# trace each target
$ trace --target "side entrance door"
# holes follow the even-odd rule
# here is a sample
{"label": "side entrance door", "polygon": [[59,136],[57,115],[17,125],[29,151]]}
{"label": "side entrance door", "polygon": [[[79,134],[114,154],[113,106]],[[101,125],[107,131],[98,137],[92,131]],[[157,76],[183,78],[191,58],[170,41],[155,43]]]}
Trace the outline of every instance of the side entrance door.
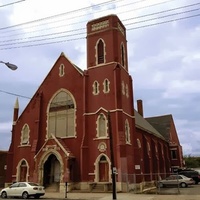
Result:
{"label": "side entrance door", "polygon": [[102,156],[99,163],[99,182],[108,182],[109,180],[109,166],[105,156]]}

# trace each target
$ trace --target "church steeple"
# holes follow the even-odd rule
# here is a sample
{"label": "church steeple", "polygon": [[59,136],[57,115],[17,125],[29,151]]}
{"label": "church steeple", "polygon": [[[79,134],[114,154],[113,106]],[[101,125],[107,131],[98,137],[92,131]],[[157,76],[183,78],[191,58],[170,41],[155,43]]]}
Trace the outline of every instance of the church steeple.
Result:
{"label": "church steeple", "polygon": [[13,125],[15,125],[18,118],[19,106],[18,98],[17,98],[14,106],[13,119]]}
{"label": "church steeple", "polygon": [[102,17],[91,21],[87,23],[87,68],[95,67],[98,66],[110,63],[115,62],[119,63],[124,69],[128,71],[127,54],[127,50],[126,31],[125,27],[116,15],[107,15],[109,16]]}

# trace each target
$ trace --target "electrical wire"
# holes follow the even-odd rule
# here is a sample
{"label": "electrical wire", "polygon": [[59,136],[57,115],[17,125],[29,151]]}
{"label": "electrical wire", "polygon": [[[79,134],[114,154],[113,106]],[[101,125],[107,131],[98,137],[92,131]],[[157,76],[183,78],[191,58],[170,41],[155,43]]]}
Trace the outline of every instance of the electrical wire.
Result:
{"label": "electrical wire", "polygon": [[[42,21],[49,19],[56,18],[54,17],[58,17],[68,14],[74,14],[76,12],[83,11],[81,10],[86,10],[91,8],[91,6],[87,6],[87,7],[82,8],[71,11],[65,12],[66,13],[62,13],[55,15],[39,19],[26,22],[19,24],[14,25],[0,28],[0,30],[10,29],[11,28],[24,25],[32,23],[34,23]],[[115,0],[112,0],[108,1],[94,5],[95,6],[101,6],[105,4],[112,3],[110,2],[117,1]],[[122,1],[123,0],[116,0],[118,1]],[[147,0],[143,0],[141,1],[145,1]]]}
{"label": "electrical wire", "polygon": [[129,31],[138,29],[152,26],[159,25],[172,22],[178,21],[191,18],[198,17],[200,16],[200,14],[195,14],[197,15],[188,16],[186,17],[178,18],[166,21],[154,23],[155,24],[149,24],[141,26],[130,28],[126,30],[130,30]]}
{"label": "electrical wire", "polygon": [[[158,12],[156,12],[140,16],[132,18],[125,19],[122,21],[127,21],[129,20],[141,18],[150,16],[160,14],[167,12],[174,11],[180,9],[187,8],[193,6],[200,5],[200,3],[195,3],[197,4],[192,4],[185,6],[183,6],[171,9],[165,10]],[[83,30],[84,29],[85,31],[85,28],[80,28],[82,29],[76,29],[65,31],[48,34],[44,34],[46,35],[42,34],[41,36],[41,34],[37,36],[29,37],[18,38],[16,39],[4,40],[0,41],[1,44],[1,42],[3,43],[11,41],[22,40],[24,40],[34,38],[46,36],[53,35],[61,34],[69,32],[74,32],[79,30]],[[71,25],[80,24],[78,23],[87,22],[85,21],[81,21],[83,22],[79,22],[71,24],[67,24],[68,26]],[[16,34],[15,35],[9,35],[9,38],[11,36],[16,36]],[[58,26],[63,28],[63,24],[62,26]],[[53,30],[56,27],[52,27]],[[17,34],[17,35],[21,35],[19,34]],[[132,9],[131,12],[133,11]],[[39,31],[38,29],[37,32]],[[33,32],[28,32],[31,33]],[[4,36],[7,37],[8,37],[8,36]],[[2,36],[1,38],[3,38]]]}
{"label": "electrical wire", "polygon": [[15,96],[24,98],[28,99],[32,99],[29,97],[25,96],[14,93],[5,91],[4,90],[0,90],[1,93],[3,93]]}
{"label": "electrical wire", "polygon": [[[85,30],[85,28],[79,28],[81,29],[76,29],[65,31],[53,33],[47,34],[42,34],[35,36],[26,37],[20,38],[15,39],[5,40],[0,41],[0,43],[12,42],[13,41],[18,41],[23,40],[32,39],[40,37],[44,37],[48,36],[55,35],[65,34],[69,32],[73,32]],[[141,18],[148,17],[154,15],[160,14],[173,11],[180,9],[186,8],[197,5],[200,5],[200,3],[195,3],[197,4],[192,4],[185,6],[183,6],[171,9],[161,11],[148,14],[140,16],[139,16],[132,18],[124,19],[123,22]],[[157,17],[148,19],[146,20],[134,22],[129,24],[124,24],[127,26],[140,23],[146,22],[154,20],[168,17],[176,15],[184,14],[190,12],[192,12],[200,10],[200,8],[197,8],[195,9],[184,11],[177,13],[173,13],[168,15],[162,16]],[[81,35],[86,33],[80,32],[82,33],[73,33],[72,35],[68,35],[56,37],[50,38],[44,38],[43,40],[51,39],[55,39],[61,37],[68,37],[76,35]],[[20,43],[32,42],[41,41],[42,39],[38,40],[34,40],[23,42]],[[20,44],[16,42],[17,43],[7,43],[6,45]],[[5,46],[3,45],[2,45],[0,44],[0,46]]]}
{"label": "electrical wire", "polygon": [[[33,39],[39,37],[50,36],[60,34],[66,33],[64,30],[63,32],[55,33],[48,34],[44,35],[35,36],[26,38],[21,38],[10,40],[0,41],[1,42],[6,43],[4,42],[13,42],[13,43],[0,44],[0,46],[5,46],[9,45],[22,44],[32,42],[38,42],[47,40],[58,39],[62,38],[75,36],[79,35],[85,35],[86,33],[84,32],[74,33],[70,35],[64,35],[55,37],[46,37],[41,39],[37,39],[28,41],[18,42],[14,42],[11,41],[15,41],[29,39]],[[126,26],[130,26],[130,25],[142,23],[151,21],[155,20],[169,17],[177,15],[184,14],[190,12],[192,12],[200,10],[200,8],[196,8],[196,9],[189,10],[177,13],[174,13],[167,15],[157,17],[145,20],[138,21],[127,24],[126,25]],[[126,20],[123,21],[125,21],[135,19],[137,19],[135,18],[130,18]],[[142,15],[136,18],[139,18],[143,17]],[[85,30],[83,29],[75,29],[78,30]],[[149,15],[144,15],[147,16],[151,16]],[[167,10],[169,11],[173,10],[171,9],[172,10]],[[163,12],[158,12],[161,13]],[[154,12],[153,14],[155,14]]]}
{"label": "electrical wire", "polygon": [[[86,37],[79,37],[82,35],[86,35],[86,32],[81,31],[86,29],[84,28],[78,28],[80,29],[76,29],[52,33],[33,36],[26,37],[7,40],[0,41],[1,44],[0,45],[2,47],[6,46],[5,48],[1,48],[0,50],[4,50],[8,49],[17,48],[27,47],[40,46],[48,44],[52,44],[59,43],[76,40],[83,39]],[[125,26],[132,26],[136,24],[141,24],[147,22],[153,21],[154,20],[158,20],[170,17],[177,15],[198,11],[200,8],[197,8],[193,9],[184,11],[156,17],[139,21],[136,21],[128,23],[124,23]],[[123,20],[124,22],[127,21],[135,20],[135,19],[147,17],[177,10],[199,5],[200,3],[194,3],[196,4],[191,4],[179,7],[152,13],[147,14],[140,16],[132,18],[128,18]],[[175,21],[179,21],[184,19],[188,19],[193,17],[197,17],[200,15],[198,14],[189,16],[173,19],[168,20],[151,24],[140,25],[136,27],[127,28],[127,31],[158,25],[164,24]],[[55,37],[46,37],[48,36],[52,36],[53,34],[54,36]],[[31,43],[33,44],[23,45],[24,44],[28,44],[26,43]],[[73,34],[65,34],[70,32]],[[140,1],[137,1],[133,3],[137,3]],[[67,25],[73,25],[74,23],[70,24]],[[52,40],[58,40],[56,41],[50,41]],[[61,36],[56,36],[54,35],[60,35]],[[110,2],[112,1],[108,1],[106,3]],[[36,38],[40,38],[41,39],[36,39]],[[22,40],[26,40],[27,41],[22,41]],[[15,42],[15,41],[19,41],[20,42]],[[143,0],[141,1],[145,1],[147,0]],[[40,42],[42,43],[37,43]],[[16,45],[18,46],[13,46]]]}
{"label": "electrical wire", "polygon": [[[84,32],[78,33],[74,33],[70,35],[56,36],[58,37],[45,38],[33,40],[21,42],[17,42],[2,44],[0,44],[0,46],[4,46],[20,44],[30,43],[35,42],[39,42],[49,40],[53,40],[62,38],[78,36],[87,34]],[[141,23],[146,22],[152,21],[158,19],[169,17],[176,15],[185,14],[183,13],[193,12],[199,10],[200,8],[196,9],[181,12],[177,13],[169,14],[171,15],[160,16],[158,17],[145,20],[134,22],[124,25],[127,26],[128,26]],[[153,26],[160,24],[169,23],[169,22],[181,20],[190,18],[199,16],[198,13],[197,15],[185,17],[169,20],[163,22],[159,22],[152,24],[140,26],[143,27],[148,27],[152,25]],[[62,40],[63,41],[69,41],[76,40],[79,38],[70,38],[72,39]],[[40,46],[46,44],[50,44],[51,42],[47,42],[49,43],[36,44],[36,46]],[[141,27],[136,27],[134,28],[130,28],[126,30],[129,30],[138,29]],[[54,43],[59,43],[59,41],[56,42],[52,42],[52,45]],[[33,46],[35,45],[26,45],[28,47]],[[52,34],[50,35],[56,35],[54,34],[56,33]],[[25,47],[24,45],[23,47]],[[7,49],[6,47],[5,49]],[[0,50],[2,50],[1,48]]]}
{"label": "electrical wire", "polygon": [[[118,12],[118,15],[123,14],[128,14],[126,13],[131,12],[143,9],[152,7],[167,3],[174,1],[177,1],[175,0],[166,0],[168,1],[163,1],[158,3],[145,6],[129,10],[125,12]],[[65,18],[61,20],[53,21],[48,22],[48,25],[54,23],[60,22],[66,20],[74,19],[78,18],[83,17],[85,16],[85,12],[83,15],[79,15],[74,17]],[[63,25],[55,27],[54,27],[42,29],[34,31],[28,32],[29,33],[30,33],[46,30],[58,28],[63,27]],[[16,29],[2,32],[1,27],[0,29],[0,33],[7,33],[19,30],[22,30],[20,29]],[[46,23],[44,24],[39,24],[34,26],[26,27],[26,29],[28,28],[32,28],[31,29],[39,26],[43,26],[47,24]],[[125,6],[129,6],[133,4],[135,4],[133,3],[135,2],[131,3],[120,6],[120,8]],[[88,22],[84,20],[84,21],[79,22],[75,23],[73,23],[74,26],[74,24],[82,23],[86,23]],[[104,10],[99,10],[98,12],[94,12],[97,13],[104,12]],[[20,34],[15,34],[13,35],[8,35],[11,36],[15,36]],[[18,25],[14,25],[16,26],[20,26],[23,24],[16,24]],[[5,27],[2,29],[6,29],[9,27]],[[70,25],[72,25],[72,24],[67,24],[67,26]],[[142,1],[146,1],[148,0],[144,0]],[[7,37],[9,36],[4,36]],[[90,12],[89,14],[91,14]]]}
{"label": "electrical wire", "polygon": [[0,8],[3,7],[9,6],[15,4],[20,3],[24,1],[27,1],[25,0],[21,0],[19,1],[18,1],[6,4],[2,5],[0,5]]}

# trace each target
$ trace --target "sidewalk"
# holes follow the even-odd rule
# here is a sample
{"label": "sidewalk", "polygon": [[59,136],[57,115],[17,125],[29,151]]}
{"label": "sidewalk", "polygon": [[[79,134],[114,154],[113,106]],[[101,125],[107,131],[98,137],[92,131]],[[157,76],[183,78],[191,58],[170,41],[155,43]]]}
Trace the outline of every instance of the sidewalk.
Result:
{"label": "sidewalk", "polygon": [[[120,200],[198,200],[200,199],[200,195],[160,195],[152,194],[154,195],[148,194],[142,194],[124,193],[117,193],[116,196],[117,198],[115,199]],[[65,199],[61,193],[47,193],[42,197],[40,198],[45,199],[56,199],[75,200],[113,200],[112,193],[68,193],[66,198]]]}

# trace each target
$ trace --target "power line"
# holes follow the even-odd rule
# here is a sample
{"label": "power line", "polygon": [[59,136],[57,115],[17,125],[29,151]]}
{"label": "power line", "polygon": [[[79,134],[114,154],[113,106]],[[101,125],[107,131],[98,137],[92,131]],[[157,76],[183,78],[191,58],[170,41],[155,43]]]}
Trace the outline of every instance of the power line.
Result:
{"label": "power line", "polygon": [[[73,32],[81,30],[85,30],[85,28],[81,28],[83,29],[77,29],[66,31],[41,35],[29,37],[21,38],[9,40],[0,41],[1,42],[7,44],[4,44],[0,45],[0,46],[11,45],[27,43],[36,42],[47,40],[57,39],[61,38],[70,37],[78,35],[80,36],[81,35],[86,33],[81,32],[71,35],[66,35],[55,37],[50,38],[46,38],[35,40],[27,41],[23,42],[7,43],[6,42],[12,41],[16,41],[29,39],[33,39],[35,38],[48,36],[53,35],[64,34],[68,32]],[[184,6],[172,9],[162,11],[155,13],[151,13],[146,15],[140,16],[133,18],[126,19],[123,21],[128,21],[134,19],[145,17],[152,15],[158,14],[171,11],[178,9],[186,8],[187,7],[196,5],[198,4],[193,4],[185,6]],[[199,9],[195,9],[178,13],[176,13],[168,15],[155,18],[153,18],[146,20],[136,22],[132,23],[126,24],[126,26],[133,25],[133,24],[146,22],[157,19],[168,17],[174,15],[182,14],[188,12],[196,11],[200,9],[198,8]],[[52,42],[54,43],[58,43],[63,42],[61,41],[59,42]],[[72,39],[70,39],[66,41],[70,41]],[[78,39],[74,39],[72,40],[76,40]],[[35,45],[31,45],[29,46],[33,46]],[[39,46],[41,45],[36,45]],[[48,43],[49,45],[49,42]]]}
{"label": "power line", "polygon": [[[5,48],[1,48],[0,50],[4,50],[9,49],[27,47],[40,46],[44,45],[51,44],[66,42],[76,40],[83,39],[86,37],[79,37],[87,33],[82,31],[82,30],[86,31],[86,27],[82,28],[52,33],[33,36],[26,37],[7,40],[1,41],[0,42],[5,44],[0,44],[0,46],[9,46]],[[179,12],[174,13],[167,15],[157,17],[139,21],[128,23],[126,24],[124,23],[125,26],[129,26],[142,23],[147,22],[154,20],[161,19],[178,15],[191,12],[198,11],[200,8],[196,8],[190,10]],[[160,14],[190,7],[199,5],[200,3],[193,3],[195,4],[191,4],[166,10],[164,10],[157,12],[151,13],[144,15],[139,16],[137,17],[124,19],[123,21],[128,21],[136,19],[141,18],[147,17]],[[173,21],[177,21],[185,19],[194,17],[198,17],[198,14],[193,16],[185,17],[163,21],[164,22],[159,22],[152,24],[143,25],[136,27],[129,28],[126,30],[130,30],[142,28],[158,25],[168,23]],[[21,44],[26,44],[28,43],[34,43],[36,44],[23,45]],[[171,0],[169,1],[165,1],[165,4],[167,2],[173,1],[175,0]],[[76,23],[70,23],[72,24],[67,24],[69,25],[73,25]],[[51,36],[54,35],[54,37],[48,37],[46,36]],[[65,34],[71,32],[73,34]],[[19,41],[21,42],[13,42],[11,41]],[[164,3],[164,2],[159,2],[159,4]],[[21,40],[28,40],[26,41],[20,41]],[[50,41],[51,40],[58,40],[56,41]],[[135,2],[133,3],[138,3],[139,1]],[[152,5],[148,5],[151,6],[156,5],[154,4]],[[56,37],[55,35],[61,35]],[[34,39],[36,38],[42,38],[40,39]],[[13,45],[18,45],[16,46],[13,47]],[[48,41],[49,42],[43,42],[44,41]],[[128,13],[126,12],[121,12],[124,13]],[[147,0],[143,0],[141,1],[145,1]],[[108,1],[106,2],[110,2],[112,1]],[[42,42],[42,43],[38,43],[38,42]],[[9,42],[13,43],[7,43]],[[68,39],[63,39],[66,38]]]}
{"label": "power line", "polygon": [[[86,34],[85,32],[81,32],[77,33],[74,33],[70,35],[64,35],[55,37],[51,37],[32,40],[19,42],[14,42],[10,43],[0,44],[0,46],[4,46],[20,44],[31,43],[44,41],[49,40],[61,39],[62,38],[78,36]],[[200,10],[200,8],[196,8],[196,9],[189,10],[181,12],[169,14],[169,15],[160,16],[158,17],[152,18],[145,20],[138,21],[127,24],[125,24],[125,26],[129,26],[131,25],[138,24],[155,20],[164,18],[171,17],[177,15],[184,14],[190,12],[192,12]],[[51,35],[62,34],[66,32],[61,32],[59,33],[54,33],[43,35],[30,37],[28,38],[15,39],[14,41],[18,40],[27,39],[33,39],[39,37],[47,36]],[[130,19],[123,20],[126,21],[131,20],[136,18],[129,18]],[[152,13],[150,14],[145,16],[149,16],[157,13]],[[142,16],[138,16],[137,18],[139,18],[144,17]],[[176,9],[171,9],[167,11],[171,11]],[[74,39],[78,40],[76,38],[72,38],[74,41]],[[172,21],[176,20],[177,19],[173,19]],[[163,13],[161,12],[163,11],[159,12],[158,13]],[[84,30],[82,29],[77,29],[80,30]],[[162,12],[166,12],[166,9],[165,11]],[[163,22],[163,23],[167,23],[165,22]],[[168,21],[170,22],[169,19]],[[162,21],[161,23],[162,25]],[[144,27],[143,25],[142,27]],[[69,40],[71,40],[70,38]],[[10,41],[12,41],[11,39]],[[7,40],[6,42],[8,42]],[[46,42],[45,44],[47,44]],[[30,46],[32,46],[31,44]],[[37,46],[39,46],[38,44]],[[48,43],[49,45],[49,42]]]}
{"label": "power line", "polygon": [[[71,32],[80,31],[84,29],[85,30],[85,28],[80,28],[82,29],[76,29],[65,31],[53,33],[46,34],[44,35],[40,35],[28,37],[20,38],[15,39],[7,40],[0,41],[0,43],[4,43],[12,41],[24,40],[28,39],[32,39],[40,37],[55,35],[63,34],[66,33]],[[57,37],[53,37],[55,38],[66,37],[75,36],[73,35],[85,34],[85,32],[83,33],[83,32],[81,33],[76,33],[76,34],[74,33],[70,35],[61,36]],[[12,45],[10,44],[5,44],[8,45]],[[43,39],[46,40],[46,38]],[[25,43],[23,42],[22,42],[20,43]],[[31,42],[34,40],[30,41]],[[2,46],[4,45],[0,45],[1,46]]]}
{"label": "power line", "polygon": [[[85,39],[85,37],[80,37],[82,38],[77,38],[69,39],[58,41],[43,43],[35,44],[31,45],[27,45],[21,46],[11,47],[1,48],[0,50],[5,50],[12,49],[21,48],[30,47],[39,46],[53,44],[58,43],[62,43],[76,40]],[[153,23],[154,24],[149,24],[141,26],[131,28],[127,29],[129,31],[138,29],[143,28],[159,25],[168,23],[176,21],[178,21],[191,18],[198,17],[200,16],[200,14],[196,14],[196,15],[187,16],[187,17],[178,18],[174,19],[161,22]]]}
{"label": "power line", "polygon": [[169,17],[176,15],[184,14],[190,12],[192,12],[200,10],[200,8],[198,8],[196,9],[190,10],[177,13],[169,14],[170,15],[161,16],[149,19],[145,20],[143,20],[135,22],[128,24],[126,24],[126,26],[133,25],[133,24],[142,23],[150,21],[164,18]]}
{"label": "power line", "polygon": [[153,23],[155,24],[150,24],[142,26],[135,27],[127,29],[128,30],[133,30],[143,28],[152,26],[159,25],[171,22],[178,21],[191,18],[198,17],[200,16],[200,14],[196,14],[196,15],[189,16],[175,19],[170,20],[161,22]]}
{"label": "power line", "polygon": [[[158,3],[145,6],[129,10],[125,12],[118,12],[118,16],[120,14],[127,14],[127,12],[131,12],[143,9],[152,7],[167,3],[174,1],[177,1],[175,0],[166,0],[168,1],[163,1]],[[81,15],[80,15],[73,17],[71,17],[59,20],[50,22],[48,22],[48,25],[54,23],[55,23],[66,20],[67,19],[67,20],[74,19],[85,16],[85,14]],[[63,25],[55,27],[53,27],[46,29],[42,29],[34,31],[28,32],[29,33],[30,33],[46,30],[58,28],[63,27]],[[122,7],[129,6],[133,4],[141,2],[142,1],[136,1],[138,2],[134,2],[122,5],[121,7],[120,5],[120,9]],[[40,26],[46,25],[46,23],[44,24],[39,24],[34,26],[28,27],[26,28],[34,28]],[[16,29],[12,30],[2,32],[4,33],[7,33],[12,32],[18,30],[22,30],[20,29]],[[68,25],[77,24],[83,22],[81,23],[85,23],[88,22],[84,20],[84,21],[79,22],[75,23],[67,24]],[[101,10],[97,12],[94,13],[104,12],[106,10]],[[11,36],[21,35],[19,34],[15,34],[13,35],[9,35],[9,38]],[[17,26],[22,26],[22,24],[16,24],[18,25],[14,25]],[[2,29],[6,29],[9,27],[5,27]],[[141,0],[144,1],[148,1],[146,0]],[[28,22],[26,23],[30,23],[32,22]],[[53,16],[49,16],[52,17],[53,19]],[[4,36],[7,37],[8,37],[8,36]],[[119,1],[121,0],[117,0]],[[67,12],[66,14],[68,14]],[[0,29],[1,31],[1,27]],[[98,7],[98,4],[97,5]]]}
{"label": "power line", "polygon": [[18,1],[6,4],[2,5],[0,5],[0,9],[2,7],[8,6],[19,3],[27,0],[21,0],[19,1]]}
{"label": "power line", "polygon": [[[20,38],[7,40],[0,41],[0,43],[4,43],[9,42],[23,40],[32,39],[40,37],[44,37],[48,36],[55,35],[65,34],[69,32],[73,32],[84,30],[86,29],[84,28],[78,28],[80,29],[76,29],[65,31],[52,33],[46,34],[42,34],[34,36]],[[177,10],[190,7],[193,6],[200,5],[200,3],[195,3],[197,4],[192,4],[175,8],[161,11],[148,14],[132,18],[125,19],[122,21],[128,21],[140,18],[148,17],[154,15],[160,14]],[[187,11],[183,11],[178,13],[174,13],[167,15],[149,19],[141,21],[134,22],[126,25],[127,26],[135,24],[140,23],[151,21],[157,19],[165,18],[168,17],[176,15],[184,14],[190,12],[198,11],[200,8],[196,8],[196,9],[189,10]],[[73,35],[69,35],[61,36],[60,37],[68,37],[76,35],[81,35],[85,33],[78,33],[74,34],[74,32]],[[42,39],[38,40],[35,40],[23,42],[20,43],[23,43],[30,42],[41,41]],[[52,38],[45,38],[42,40],[53,39],[60,38],[58,37],[54,37]],[[19,43],[10,43],[12,44],[7,43],[6,45],[10,45],[17,44]],[[0,46],[4,46],[5,45],[0,45]],[[71,25],[73,24],[68,24]]]}
{"label": "power line", "polygon": [[0,90],[0,92],[11,95],[24,98],[28,99],[32,99],[29,97],[25,96],[14,93],[9,92],[2,90]]}
{"label": "power line", "polygon": [[194,3],[196,4],[191,4],[184,6],[174,8],[166,10],[164,10],[157,12],[152,13],[140,16],[139,16],[132,18],[130,18],[122,21],[128,21],[129,20],[141,18],[150,16],[158,14],[163,14],[161,13],[169,12],[181,9],[190,7],[200,5],[200,3]]}
{"label": "power line", "polygon": [[[5,44],[0,44],[0,46],[5,46],[10,45],[21,44],[34,42],[38,42],[48,40],[57,39],[61,38],[70,37],[78,35],[79,36],[85,34],[85,32],[81,32],[83,33],[78,33],[71,35],[66,35],[54,37],[49,38],[45,38],[34,40],[21,42],[17,42]],[[53,35],[55,34],[50,34]]]}
{"label": "power line", "polygon": [[51,42],[42,43],[29,45],[20,46],[12,47],[1,48],[0,50],[4,50],[13,49],[20,48],[31,47],[40,46],[52,44],[61,43],[72,41],[78,40],[85,39],[85,37],[81,37],[79,38],[68,39],[64,40]]}
{"label": "power line", "polygon": [[[3,30],[15,27],[24,25],[37,22],[42,21],[53,18],[68,14],[74,13],[77,12],[91,8],[91,6],[87,6],[89,7],[86,7],[78,9],[71,11],[67,11],[69,12],[62,13],[55,15],[43,18],[42,18],[35,20],[30,21],[19,24],[14,25],[0,28],[0,30]],[[101,6],[105,4],[107,4],[111,2],[116,1],[116,0],[112,0],[108,1],[94,5],[95,6]],[[145,1],[147,0],[143,0],[141,1]],[[119,0],[117,0],[117,1],[121,1]]]}
{"label": "power line", "polygon": [[[46,36],[53,35],[63,34],[69,32],[73,32],[81,30],[85,30],[85,28],[80,28],[82,29],[76,29],[65,31],[53,33],[42,35],[41,34],[37,36],[27,37],[20,38],[14,39],[4,40],[0,41],[1,42],[3,43],[11,41],[24,40],[34,38]],[[160,14],[166,12],[174,11],[176,10],[185,8],[197,5],[199,5],[200,3],[195,3],[197,4],[192,4],[185,6],[183,6],[175,8],[162,11],[148,14],[132,18],[129,18],[122,21],[128,21],[134,19],[146,17],[153,15]],[[84,22],[85,22],[87,21],[81,21],[83,22],[72,23],[67,25],[73,25],[78,24]],[[21,35],[20,34],[17,34],[13,35],[9,35],[9,37],[17,35]],[[58,26],[63,28],[63,24],[62,26]],[[133,12],[134,8],[133,10],[130,11]],[[38,29],[37,32],[39,31]],[[33,32],[28,32],[31,33]],[[136,8],[135,10],[137,10]],[[54,28],[53,26],[52,28]],[[6,37],[8,37],[7,35]]]}

